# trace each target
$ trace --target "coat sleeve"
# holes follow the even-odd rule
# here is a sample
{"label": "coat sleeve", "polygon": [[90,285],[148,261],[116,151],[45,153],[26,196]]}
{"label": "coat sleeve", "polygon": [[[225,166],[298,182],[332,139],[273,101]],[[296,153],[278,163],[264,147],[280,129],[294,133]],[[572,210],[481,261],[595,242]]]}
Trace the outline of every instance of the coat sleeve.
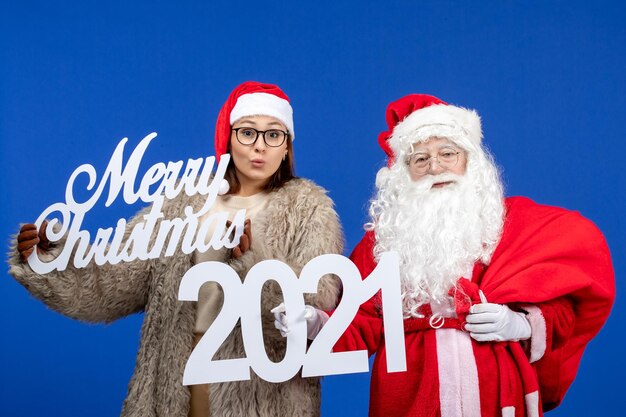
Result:
{"label": "coat sleeve", "polygon": [[[376,294],[373,298],[369,300],[360,307],[354,319],[335,345],[333,351],[337,352],[342,351],[367,350],[369,355],[374,354],[378,349],[382,339],[383,331],[383,323],[379,311],[380,311],[379,294]],[[371,231],[366,234],[356,247],[350,257],[360,271],[363,280],[374,270],[376,264],[373,257],[374,235]]]}
{"label": "coat sleeve", "polygon": [[[66,269],[62,271],[55,270],[45,274],[39,274],[33,271],[28,264],[22,261],[17,250],[17,239],[14,238],[9,257],[9,273],[33,295],[42,301],[50,308],[62,314],[75,319],[90,322],[110,322],[122,317],[142,310],[147,301],[148,285],[153,265],[150,261],[136,261],[125,263],[97,265],[92,261],[86,267],[78,269],[73,265],[73,255]],[[63,251],[64,239],[55,244],[46,254],[40,255],[44,261],[48,262],[56,258]],[[149,208],[145,208],[132,218],[125,231],[124,242],[128,239],[134,225],[143,220],[143,216],[148,213]]]}
{"label": "coat sleeve", "polygon": [[572,300],[567,297],[561,297],[556,299],[533,305],[523,305],[513,309],[525,312],[531,327],[531,338],[524,344],[529,358],[529,362],[533,363],[539,360],[545,355],[549,355],[565,346],[573,331],[575,318],[574,308]]}

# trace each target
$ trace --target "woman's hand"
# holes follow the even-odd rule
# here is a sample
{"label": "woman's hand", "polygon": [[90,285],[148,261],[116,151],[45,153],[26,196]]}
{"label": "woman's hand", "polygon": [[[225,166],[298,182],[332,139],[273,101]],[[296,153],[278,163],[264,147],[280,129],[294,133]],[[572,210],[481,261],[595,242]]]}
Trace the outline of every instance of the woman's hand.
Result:
{"label": "woman's hand", "polygon": [[238,245],[232,249],[232,256],[237,259],[241,257],[245,252],[249,250],[252,241],[251,230],[251,222],[249,218],[244,221],[244,229]]}
{"label": "woman's hand", "polygon": [[49,250],[51,246],[50,242],[46,234],[46,229],[48,222],[44,220],[38,232],[35,224],[24,224],[21,228],[17,238],[18,243],[17,248],[23,262],[26,262],[27,258],[31,255],[36,246],[39,254],[43,254]]}

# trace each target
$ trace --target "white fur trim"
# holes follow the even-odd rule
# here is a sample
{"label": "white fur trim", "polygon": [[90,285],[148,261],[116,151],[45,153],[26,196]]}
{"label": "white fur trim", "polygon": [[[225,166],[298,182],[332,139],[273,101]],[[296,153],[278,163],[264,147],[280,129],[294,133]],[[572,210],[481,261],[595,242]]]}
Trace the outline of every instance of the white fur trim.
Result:
{"label": "white fur trim", "polygon": [[525,395],[526,415],[528,417],[539,417],[539,395],[538,391],[534,391]]}
{"label": "white fur trim", "polygon": [[454,417],[458,416],[471,417],[481,417],[478,373],[471,340],[469,334],[455,329],[438,329],[436,335],[440,405],[441,417]]}
{"label": "white fur trim", "polygon": [[515,417],[515,407],[513,406],[502,407],[502,417]]}
{"label": "white fur trim", "polygon": [[291,135],[292,141],[295,137],[293,118],[293,109],[288,101],[272,94],[264,93],[251,93],[240,96],[230,114],[230,125],[243,117],[258,115],[262,115],[274,117],[282,122],[287,128]]}
{"label": "white fur trim", "polygon": [[547,337],[546,322],[540,308],[533,305],[526,305],[521,307],[527,314],[526,318],[528,319],[531,327],[530,352],[529,362],[532,363],[537,361],[542,358],[546,351]]}
{"label": "white fur trim", "polygon": [[388,141],[395,155],[405,153],[412,143],[425,141],[434,136],[448,137],[452,140],[465,139],[475,146],[480,145],[482,138],[482,131],[480,118],[474,110],[464,108],[451,105],[439,104],[430,106],[414,111],[396,125],[391,136]]}

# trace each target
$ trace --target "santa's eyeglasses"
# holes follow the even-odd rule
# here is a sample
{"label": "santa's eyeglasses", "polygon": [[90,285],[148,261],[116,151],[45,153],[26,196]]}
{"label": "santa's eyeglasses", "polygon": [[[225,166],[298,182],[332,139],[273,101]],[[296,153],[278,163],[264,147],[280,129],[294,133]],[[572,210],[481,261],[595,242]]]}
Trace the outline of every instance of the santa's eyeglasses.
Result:
{"label": "santa's eyeglasses", "polygon": [[407,163],[410,169],[419,174],[422,174],[428,171],[433,160],[440,166],[445,169],[453,168],[458,163],[460,151],[452,148],[441,148],[435,156],[432,156],[426,153],[411,153],[408,157]]}

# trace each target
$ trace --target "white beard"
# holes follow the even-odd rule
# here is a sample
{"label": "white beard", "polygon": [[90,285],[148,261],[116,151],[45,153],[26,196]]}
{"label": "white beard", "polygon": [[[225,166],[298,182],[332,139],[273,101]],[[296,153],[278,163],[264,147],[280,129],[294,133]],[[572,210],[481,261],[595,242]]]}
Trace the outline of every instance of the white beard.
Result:
{"label": "white beard", "polygon": [[[488,264],[501,234],[504,214],[503,191],[494,165],[485,158],[486,166],[479,167],[469,165],[465,175],[459,176],[448,173],[436,176],[427,176],[414,183],[410,178],[404,164],[393,167],[378,178],[378,192],[370,207],[376,239],[374,254],[377,260],[384,251],[395,251],[399,253],[404,317],[421,316],[418,310],[421,305],[429,303],[444,303],[449,292],[461,276],[470,279],[474,265],[479,260]],[[455,182],[442,188],[432,188],[432,184],[451,180]]]}

